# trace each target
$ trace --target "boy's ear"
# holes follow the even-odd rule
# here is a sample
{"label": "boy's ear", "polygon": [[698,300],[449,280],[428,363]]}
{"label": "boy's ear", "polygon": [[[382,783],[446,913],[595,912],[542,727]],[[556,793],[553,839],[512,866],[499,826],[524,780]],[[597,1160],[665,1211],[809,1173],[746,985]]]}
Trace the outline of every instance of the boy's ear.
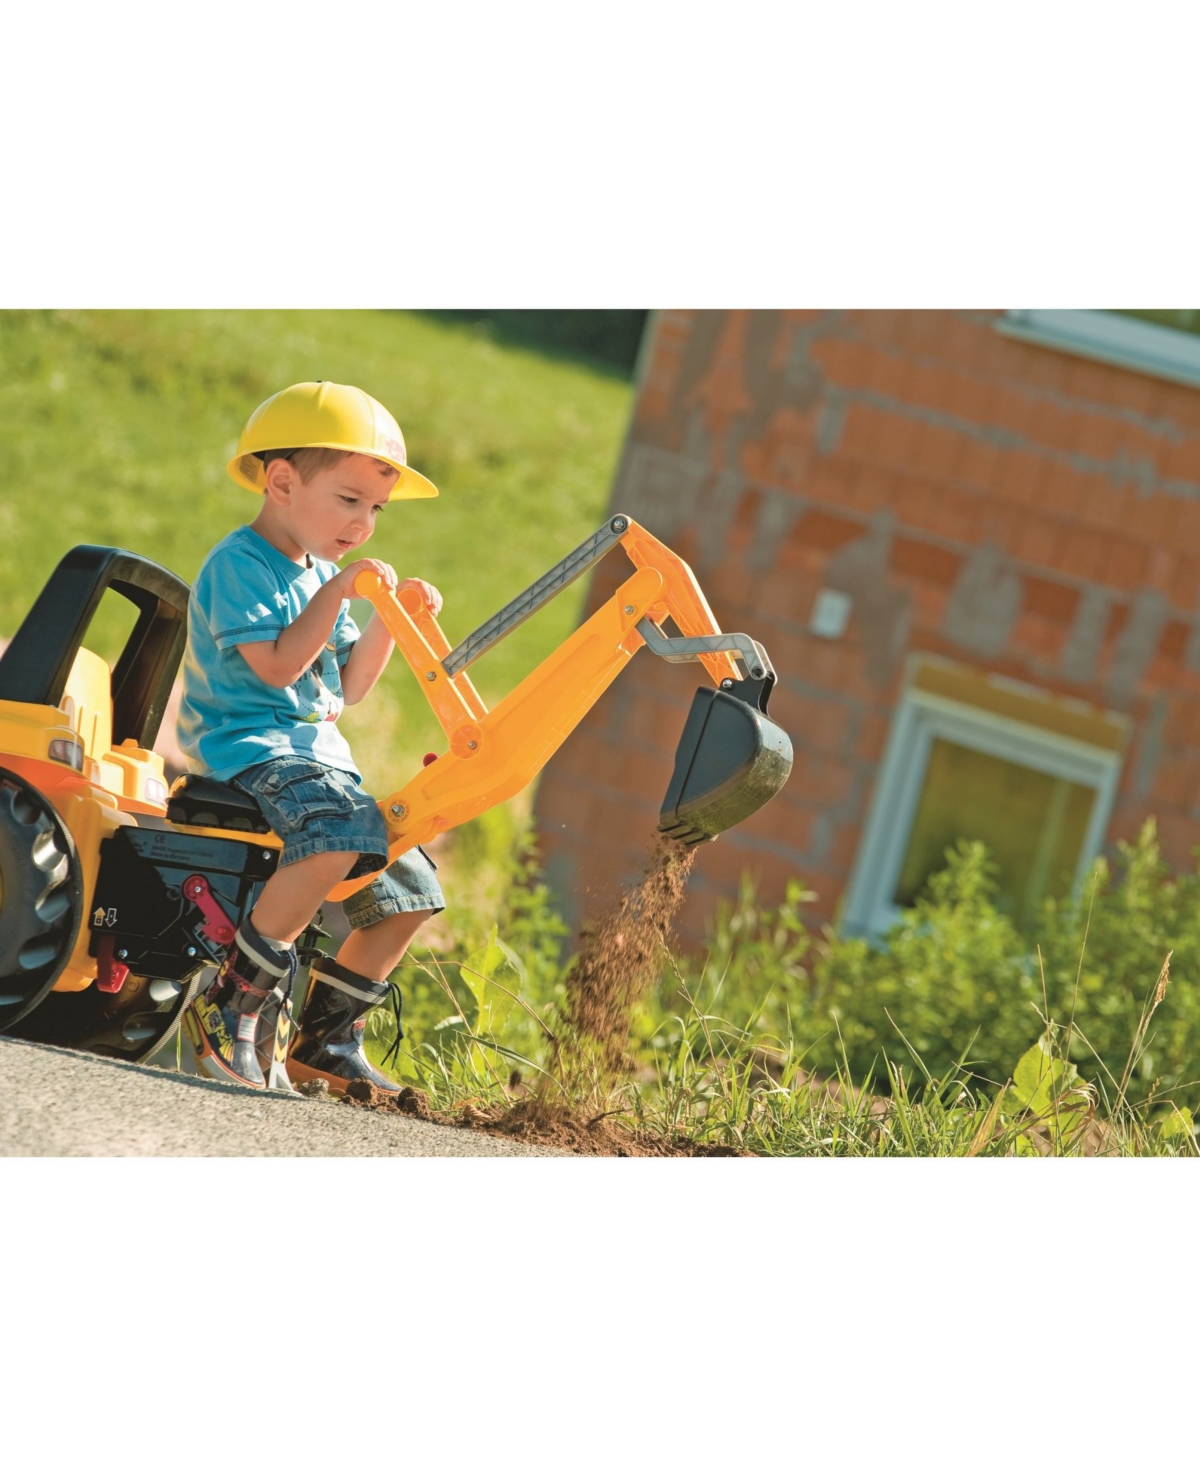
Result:
{"label": "boy's ear", "polygon": [[277,503],[284,504],[290,502],[291,494],[299,477],[295,468],[287,459],[272,459],[265,469],[265,486],[264,497],[269,497]]}

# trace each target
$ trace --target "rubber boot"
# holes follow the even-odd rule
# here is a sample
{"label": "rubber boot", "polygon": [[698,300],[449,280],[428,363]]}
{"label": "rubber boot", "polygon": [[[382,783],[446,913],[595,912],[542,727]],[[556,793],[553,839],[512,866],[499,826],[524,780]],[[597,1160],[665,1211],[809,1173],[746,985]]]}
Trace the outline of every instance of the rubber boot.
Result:
{"label": "rubber boot", "polygon": [[290,981],[281,979],[260,1011],[256,1047],[259,1066],[266,1079],[267,1088],[295,1092],[286,1069],[288,1048],[293,1031],[293,1009]]}
{"label": "rubber boot", "polygon": [[397,1045],[403,1034],[400,1019],[400,990],[393,984],[368,979],[326,957],[318,957],[311,966],[309,990],[298,1025],[298,1035],[287,1064],[293,1082],[323,1078],[332,1092],[343,1094],[351,1081],[361,1078],[380,1090],[395,1092],[403,1088],[372,1067],[362,1047],[367,1011],[391,997],[397,1022]]}
{"label": "rubber boot", "polygon": [[213,1078],[231,1080],[252,1088],[265,1089],[266,1081],[256,1047],[260,1011],[277,992],[289,993],[297,965],[295,945],[283,946],[259,935],[248,917],[243,920],[211,984],[196,999],[184,1018],[184,1026],[194,1047],[199,1068]]}

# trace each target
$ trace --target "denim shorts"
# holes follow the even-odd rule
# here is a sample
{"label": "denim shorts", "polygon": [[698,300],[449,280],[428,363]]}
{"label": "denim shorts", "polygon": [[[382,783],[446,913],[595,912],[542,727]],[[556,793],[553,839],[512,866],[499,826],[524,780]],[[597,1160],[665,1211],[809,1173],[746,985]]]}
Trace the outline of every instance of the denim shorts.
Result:
{"label": "denim shorts", "polygon": [[360,853],[348,876],[352,878],[379,871],[377,879],[347,898],[342,907],[351,927],[367,927],[388,916],[403,912],[444,910],[445,903],[432,860],[419,845],[388,865],[388,831],[377,804],[362,788],[355,775],[290,754],[253,766],[229,782],[255,799],[272,830],[283,840],[280,868],[312,855],[329,852]]}

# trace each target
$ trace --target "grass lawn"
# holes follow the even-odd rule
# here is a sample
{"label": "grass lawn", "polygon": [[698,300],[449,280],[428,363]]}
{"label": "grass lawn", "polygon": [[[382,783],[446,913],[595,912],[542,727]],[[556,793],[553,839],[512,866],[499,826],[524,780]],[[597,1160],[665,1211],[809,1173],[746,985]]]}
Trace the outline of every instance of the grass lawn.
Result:
{"label": "grass lawn", "polygon": [[[446,599],[441,622],[453,644],[602,523],[632,397],[631,383],[606,368],[497,343],[485,328],[450,324],[404,312],[264,311],[0,311],[0,612],[0,636],[11,635],[60,556],[78,543],[114,544],[138,552],[191,580],[211,545],[255,514],[257,502],[224,472],[243,422],[260,400],[294,381],[328,379],[359,384],[391,409],[405,431],[410,461],[440,487],[440,499],[389,505],[366,552],[437,584]],[[373,695],[343,717],[368,787],[382,794],[409,778],[423,751],[444,749],[445,740],[405,664],[397,656]],[[565,638],[577,621],[586,585],[581,580],[477,664],[470,673],[486,702],[494,702]],[[88,643],[111,658],[117,650],[118,620],[105,619]]]}

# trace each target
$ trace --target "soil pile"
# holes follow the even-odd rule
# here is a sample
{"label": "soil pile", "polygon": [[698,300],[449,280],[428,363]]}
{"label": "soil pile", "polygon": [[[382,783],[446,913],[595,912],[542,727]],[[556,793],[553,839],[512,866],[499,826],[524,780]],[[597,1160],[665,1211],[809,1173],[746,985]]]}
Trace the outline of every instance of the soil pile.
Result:
{"label": "soil pile", "polygon": [[411,1087],[404,1087],[398,1092],[387,1091],[376,1088],[363,1078],[349,1082],[341,1102],[360,1108],[402,1114],[428,1121],[434,1121],[439,1119],[434,1113],[424,1092]]}
{"label": "soil pile", "polygon": [[632,1007],[657,978],[666,945],[686,892],[686,885],[696,850],[657,834],[641,881],[581,933],[578,962],[568,978],[566,1025],[577,1036],[587,1036],[598,1043],[605,1061],[618,1064],[627,1041]]}
{"label": "soil pile", "polygon": [[602,1114],[589,1120],[564,1106],[536,1097],[520,1102],[494,1118],[483,1117],[470,1123],[489,1132],[528,1143],[551,1146],[585,1155],[629,1157],[702,1156],[736,1156],[745,1154],[729,1147],[699,1144],[680,1138],[656,1138],[613,1124]]}
{"label": "soil pile", "polygon": [[592,1156],[637,1157],[700,1156],[737,1156],[746,1154],[725,1146],[697,1144],[682,1138],[663,1139],[635,1132],[610,1122],[604,1114],[589,1119],[566,1107],[537,1098],[525,1099],[510,1108],[462,1106],[452,1116],[435,1115],[424,1092],[408,1087],[397,1093],[379,1090],[364,1080],[355,1080],[348,1086],[341,1103],[378,1112],[408,1115],[440,1125],[476,1130],[524,1142]]}

